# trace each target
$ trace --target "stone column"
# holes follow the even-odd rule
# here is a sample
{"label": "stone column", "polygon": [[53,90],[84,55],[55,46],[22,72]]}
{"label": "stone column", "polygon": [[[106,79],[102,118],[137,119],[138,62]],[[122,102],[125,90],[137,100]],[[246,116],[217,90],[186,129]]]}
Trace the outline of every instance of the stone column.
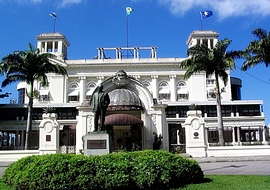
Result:
{"label": "stone column", "polygon": [[64,95],[63,100],[64,103],[68,103],[68,97],[67,99],[68,95],[68,78],[69,77],[65,76],[64,81],[65,82],[64,86],[64,90],[63,97]]}
{"label": "stone column", "polygon": [[84,136],[90,132],[94,130],[94,114],[91,109],[90,106],[79,106],[81,107],[77,107],[78,111],[78,120],[76,128],[76,153],[79,155],[84,148],[83,145]]}
{"label": "stone column", "polygon": [[168,76],[170,77],[170,82],[171,96],[171,101],[177,101],[176,90],[176,75],[172,75]]}
{"label": "stone column", "polygon": [[241,144],[241,138],[240,131],[241,127],[239,126],[237,126],[237,145],[240,146],[241,146],[242,142]]}
{"label": "stone column", "polygon": [[237,145],[235,135],[236,134],[235,131],[236,130],[234,126],[232,128],[232,145],[235,145],[233,146]]}
{"label": "stone column", "polygon": [[151,76],[152,80],[152,86],[153,88],[152,87],[153,93],[153,98],[159,99],[158,84],[158,75],[153,75]]}
{"label": "stone column", "polygon": [[82,76],[80,78],[79,76],[80,84],[80,88],[79,86],[80,90],[79,97],[79,103],[80,101],[81,105],[86,98],[86,96],[85,89],[86,89],[85,82],[86,77]]}
{"label": "stone column", "polygon": [[265,125],[262,130],[262,135],[263,139],[262,144],[264,145],[268,145],[268,142],[266,140],[266,132],[267,128]]}
{"label": "stone column", "polygon": [[205,137],[206,145],[209,146],[209,137],[208,139],[209,128],[205,128]]}

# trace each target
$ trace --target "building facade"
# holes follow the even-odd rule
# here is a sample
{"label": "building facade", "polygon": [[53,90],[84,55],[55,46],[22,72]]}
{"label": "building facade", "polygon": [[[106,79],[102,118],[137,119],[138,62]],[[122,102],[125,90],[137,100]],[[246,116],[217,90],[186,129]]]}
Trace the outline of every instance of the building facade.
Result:
{"label": "building facade", "polygon": [[[89,102],[98,85],[102,84],[105,91],[109,93],[111,102],[108,108],[105,121],[106,129],[113,136],[112,146],[115,151],[122,149],[130,150],[135,149],[145,149],[152,148],[154,140],[153,132],[163,135],[162,148],[172,151],[185,151],[186,138],[184,125],[190,105],[194,104],[199,106],[205,122],[206,141],[208,146],[218,145],[216,100],[215,93],[215,81],[213,77],[207,78],[205,73],[194,74],[188,80],[184,80],[185,69],[179,69],[179,64],[186,58],[157,58],[157,47],[134,47],[98,48],[96,57],[92,59],[69,60],[67,55],[69,43],[65,36],[59,33],[45,33],[37,36],[37,46],[42,52],[49,52],[57,55],[51,62],[63,65],[68,71],[67,77],[48,73],[49,86],[42,86],[39,82],[35,82],[34,88],[39,91],[39,97],[34,100],[33,127],[31,134],[31,147],[37,150],[39,146],[39,124],[42,119],[43,109],[49,106],[55,108],[60,126],[60,146],[72,147],[78,154],[83,148],[83,136],[89,132],[93,131],[93,114],[89,106]],[[227,86],[221,86],[225,91],[221,94],[225,141],[227,145],[240,146],[247,144],[267,144],[265,120],[262,108],[263,100],[241,100],[241,94],[242,80],[231,76]],[[0,128],[2,136],[2,149],[20,149],[24,145],[26,124],[28,100],[25,93],[28,87],[26,83],[19,83],[17,87],[18,93],[18,104],[1,105]],[[214,31],[193,31],[187,41],[188,48],[202,42],[212,49],[217,42],[219,34]],[[140,56],[149,53],[147,59]]]}

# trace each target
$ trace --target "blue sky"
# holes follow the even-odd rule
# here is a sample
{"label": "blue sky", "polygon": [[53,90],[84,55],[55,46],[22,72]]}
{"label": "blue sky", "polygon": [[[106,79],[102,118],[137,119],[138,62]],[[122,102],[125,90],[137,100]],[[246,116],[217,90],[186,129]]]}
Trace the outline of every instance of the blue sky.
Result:
{"label": "blue sky", "polygon": [[[270,32],[269,24],[270,16],[270,0],[186,0],[0,0],[0,58],[16,50],[25,50],[29,41],[36,46],[36,40],[35,38],[38,34],[53,31],[53,18],[48,15],[52,12],[57,13],[56,26],[56,31],[65,35],[71,44],[68,54],[68,59],[90,59],[97,55],[97,47],[107,47],[126,46],[126,16],[125,7],[131,6],[134,10],[128,18],[128,22],[129,36],[128,40],[129,46],[158,46],[157,54],[159,58],[172,57],[186,57],[187,46],[186,41],[189,35],[192,31],[201,29],[199,11],[210,10],[213,12],[213,16],[203,20],[203,30],[213,30],[221,34],[219,39],[229,38],[233,41],[227,50],[233,50],[244,49],[251,40],[255,39],[250,30],[260,27]],[[262,64],[250,69],[246,72],[240,71],[243,60],[236,60],[237,69],[230,75],[241,78],[243,83],[242,92],[242,100],[264,100],[264,113],[268,118],[266,124],[270,123],[270,101],[269,97],[270,91],[269,68]],[[10,98],[14,98],[17,98],[16,85],[13,85],[2,88],[3,92],[12,92],[11,97],[9,98],[0,99],[0,103],[8,103]],[[0,77],[1,83],[4,77]]]}

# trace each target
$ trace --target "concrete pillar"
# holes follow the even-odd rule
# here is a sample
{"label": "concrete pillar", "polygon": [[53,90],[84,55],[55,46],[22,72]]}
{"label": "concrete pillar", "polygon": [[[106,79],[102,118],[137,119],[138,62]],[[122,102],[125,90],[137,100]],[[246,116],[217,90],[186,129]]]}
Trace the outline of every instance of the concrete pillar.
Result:
{"label": "concrete pillar", "polygon": [[82,105],[83,101],[86,99],[86,95],[85,88],[86,90],[85,81],[86,77],[82,76],[80,78],[79,76],[80,84],[80,88],[79,86],[80,91],[79,96],[79,101]]}
{"label": "concrete pillar", "polygon": [[205,137],[206,145],[209,146],[209,137],[208,136],[209,132],[209,128],[205,128]]}
{"label": "concrete pillar", "polygon": [[262,135],[263,139],[262,144],[264,145],[268,145],[268,142],[266,140],[266,132],[267,128],[265,125],[262,130]]}
{"label": "concrete pillar", "polygon": [[68,78],[66,75],[65,77],[64,81],[65,79],[64,91],[63,95],[64,97],[63,96],[64,103],[68,103],[68,97],[67,99],[68,95]]}
{"label": "concrete pillar", "polygon": [[159,99],[158,84],[158,75],[153,75],[151,76],[152,80],[152,86],[153,94],[153,98]]}
{"label": "concrete pillar", "polygon": [[172,75],[168,76],[170,77],[170,82],[171,96],[171,101],[177,101],[176,90],[176,75]]}
{"label": "concrete pillar", "polygon": [[237,128],[237,145],[240,146],[241,146],[242,142],[241,144],[241,136],[240,132],[241,128],[239,125]]}
{"label": "concrete pillar", "polygon": [[236,140],[235,133],[236,135],[235,131],[236,129],[233,125],[232,130],[232,143],[233,145],[237,145]]}

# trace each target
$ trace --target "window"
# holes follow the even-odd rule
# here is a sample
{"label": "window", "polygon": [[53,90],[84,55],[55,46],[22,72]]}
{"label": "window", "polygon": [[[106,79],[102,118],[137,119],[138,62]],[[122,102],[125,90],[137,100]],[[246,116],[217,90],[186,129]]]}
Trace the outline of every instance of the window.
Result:
{"label": "window", "polygon": [[203,38],[202,43],[208,47],[208,39],[204,39]]}
{"label": "window", "polygon": [[159,88],[159,99],[162,100],[170,100],[170,91],[168,83],[166,81],[162,81],[161,83],[160,81]]}
{"label": "window", "polygon": [[206,83],[207,81],[207,86],[214,86],[215,84],[215,80],[213,79],[207,79]]}
{"label": "window", "polygon": [[23,89],[19,89],[18,92],[18,104],[24,104],[25,100],[25,88],[21,88]]}
{"label": "window", "polygon": [[238,111],[240,116],[260,116],[261,114],[260,109],[260,105],[240,105],[242,106],[238,106]]}
{"label": "window", "polygon": [[87,85],[86,94],[86,99],[89,100],[90,100],[93,93],[96,87],[96,84],[93,82],[92,82]]}
{"label": "window", "polygon": [[144,81],[143,84],[152,94],[152,88],[150,82],[146,81]]}
{"label": "window", "polygon": [[178,114],[180,118],[186,118],[187,116],[187,111],[189,110],[188,106],[168,106],[165,110],[166,114],[166,117],[169,118],[176,118],[176,114]]}
{"label": "window", "polygon": [[39,89],[39,101],[50,101],[49,89],[48,86],[41,85],[43,84],[41,83],[40,82]]}
{"label": "window", "polygon": [[53,49],[52,45],[52,42],[47,42],[47,52],[52,52],[52,47]]}
{"label": "window", "polygon": [[68,99],[69,102],[79,101],[79,88],[78,84],[74,83],[72,83],[69,88]]}
{"label": "window", "polygon": [[181,100],[187,100],[188,98],[188,91],[186,85],[187,84],[183,81],[179,81],[177,84],[177,91],[178,101]]}
{"label": "window", "polygon": [[55,46],[54,48],[54,52],[58,52],[58,42],[54,42]]}

